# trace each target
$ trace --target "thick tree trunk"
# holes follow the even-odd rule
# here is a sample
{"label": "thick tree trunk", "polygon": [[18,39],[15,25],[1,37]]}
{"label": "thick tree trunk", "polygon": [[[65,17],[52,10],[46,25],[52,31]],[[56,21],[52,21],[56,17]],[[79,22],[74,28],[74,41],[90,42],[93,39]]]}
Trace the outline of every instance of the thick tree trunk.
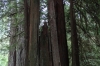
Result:
{"label": "thick tree trunk", "polygon": [[56,17],[54,5],[54,0],[49,0],[48,3],[48,10],[49,18],[50,32],[51,38],[50,36],[51,40],[52,49],[53,61],[53,66],[61,66],[60,63],[61,65],[60,60],[59,52],[58,43],[58,39],[57,32],[56,21]]}
{"label": "thick tree trunk", "polygon": [[24,32],[25,37],[24,35],[25,41],[24,40],[25,46],[25,50],[26,54],[25,59],[25,66],[29,66],[29,57],[28,59],[29,53],[29,23],[30,25],[29,21],[30,23],[29,18],[29,14],[28,1],[26,0],[24,0],[24,9],[25,7],[24,12],[24,17],[25,21],[24,26],[24,30],[25,34]]}
{"label": "thick tree trunk", "polygon": [[25,40],[25,35],[23,35],[24,33],[23,34],[24,29],[23,25],[25,24],[22,24],[15,26],[17,24],[15,23],[16,21],[15,17],[13,17],[14,21],[12,22],[11,23],[11,30],[10,28],[11,32],[10,30],[11,34],[10,41],[10,47],[11,45],[10,50],[9,59],[8,66],[25,66],[26,55],[27,53],[25,52],[27,52]]}
{"label": "thick tree trunk", "polygon": [[[17,36],[16,38],[17,33],[18,29],[17,31],[18,26],[16,26],[17,20],[16,22],[16,18],[13,14],[12,16],[11,14],[10,19],[11,17],[10,22],[10,31],[9,36],[10,34],[10,38],[9,45],[10,43],[9,53],[9,57],[7,58],[9,58],[8,62],[8,66],[16,66],[16,50],[17,40]],[[16,11],[16,8],[15,8],[10,11],[13,13],[13,11]],[[12,2],[13,5],[17,3]],[[10,0],[10,2],[11,2],[11,1]]]}
{"label": "thick tree trunk", "polygon": [[79,63],[79,48],[78,43],[77,34],[76,29],[77,31],[76,24],[75,16],[73,4],[74,1],[72,0],[70,0],[70,8],[71,22],[71,35],[72,49],[72,66],[80,66]]}
{"label": "thick tree trunk", "polygon": [[41,1],[37,0],[30,0],[30,26],[29,31],[30,29],[30,34],[29,39],[30,37],[29,42],[29,63],[30,61],[29,66],[38,66],[39,62],[38,64],[38,54],[37,56],[38,52],[37,50],[38,48],[37,49],[38,43],[38,30],[39,16],[39,2]]}
{"label": "thick tree trunk", "polygon": [[49,40],[48,31],[48,27],[46,23],[44,23],[44,27],[43,25],[42,30],[40,38],[40,66],[51,66],[50,63],[51,65],[50,57],[50,53],[49,44]]}
{"label": "thick tree trunk", "polygon": [[60,56],[61,66],[69,66],[69,62],[68,53],[68,48],[67,43],[66,34],[65,21],[64,11],[64,7],[63,0],[53,0],[55,1],[55,5],[56,13],[55,11],[56,15],[56,19],[57,29],[58,38],[59,50]]}
{"label": "thick tree trunk", "polygon": [[[25,66],[26,55],[27,49],[26,51],[26,46],[25,42],[26,42],[25,34],[24,25],[25,27],[25,22],[21,23],[17,20],[19,20],[15,15],[17,27],[17,33],[16,31],[17,35],[16,36],[17,40],[15,41],[17,41],[16,50],[16,66]],[[15,4],[16,8],[16,10],[18,17],[19,15],[17,5],[17,0],[16,1],[16,6]],[[20,12],[23,13],[23,12],[24,11]],[[20,5],[19,4],[19,6],[20,6]],[[18,24],[17,25],[17,23],[18,23]]]}
{"label": "thick tree trunk", "polygon": [[10,30],[10,42],[9,55],[8,66],[16,66],[16,50],[17,40],[16,35],[17,29],[16,31],[17,27],[13,24],[16,24],[14,23],[16,19],[14,18],[16,17],[11,17],[11,21]]}
{"label": "thick tree trunk", "polygon": [[16,52],[16,66],[25,66],[26,52],[26,48],[24,47],[26,47],[25,43],[25,39],[24,36],[26,35],[22,35],[25,33],[23,33],[24,29],[23,25],[24,27],[24,24],[20,24],[19,26],[18,24],[18,32],[16,32],[20,34],[17,35],[17,39]]}
{"label": "thick tree trunk", "polygon": [[[14,24],[15,23],[14,18],[13,21],[11,24],[11,35],[10,42],[13,49],[10,50],[9,58],[9,62],[8,66],[39,66],[38,59],[38,53],[37,49],[39,48],[37,48],[38,42],[38,32],[39,16],[39,0],[30,0],[30,11],[28,8],[27,0],[24,0],[25,6],[25,23],[18,24],[17,27],[15,26],[16,24]],[[15,18],[17,17],[12,16]],[[13,24],[15,25],[13,27],[13,25]],[[29,18],[30,16],[30,20]]]}

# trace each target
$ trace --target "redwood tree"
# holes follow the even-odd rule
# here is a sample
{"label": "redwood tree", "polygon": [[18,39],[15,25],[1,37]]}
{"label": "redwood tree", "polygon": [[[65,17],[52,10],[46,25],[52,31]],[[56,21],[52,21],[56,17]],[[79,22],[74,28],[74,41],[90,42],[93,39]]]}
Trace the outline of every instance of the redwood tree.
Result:
{"label": "redwood tree", "polygon": [[49,13],[49,21],[51,33],[51,37],[52,49],[53,54],[54,52],[53,56],[53,60],[54,66],[60,66],[58,65],[63,66],[69,66],[68,51],[67,42],[66,35],[65,22],[64,9],[63,0],[51,0],[47,1],[49,2],[48,6],[49,4],[49,11],[48,9]]}
{"label": "redwood tree", "polygon": [[65,22],[64,8],[63,0],[54,0],[55,2],[55,7],[56,11],[55,9],[56,17],[57,31],[58,38],[59,50],[60,56],[61,66],[69,66],[68,52],[68,49],[66,35]]}
{"label": "redwood tree", "polygon": [[71,25],[71,36],[72,50],[72,66],[80,66],[79,63],[79,49],[77,36],[77,32],[76,29],[77,31],[76,24],[75,16],[74,7],[74,3],[73,5],[74,1],[72,0],[70,0],[70,11]]}
{"label": "redwood tree", "polygon": [[29,38],[29,66],[38,66],[39,62],[38,64],[38,55],[37,54],[39,53],[37,53],[38,39],[38,29],[39,25],[38,27],[39,21],[39,2],[41,1],[37,0],[30,0],[30,22],[29,33],[30,31]]}
{"label": "redwood tree", "polygon": [[57,31],[56,20],[56,16],[54,4],[54,0],[48,0],[48,11],[49,19],[50,33],[51,36],[50,36],[52,48],[52,52],[53,60],[53,66],[60,66],[61,65],[60,60],[59,51],[58,44],[58,40]]}
{"label": "redwood tree", "polygon": [[24,30],[25,34],[24,32],[25,37],[24,35],[25,41],[24,40],[25,47],[24,45],[25,53],[26,53],[25,56],[25,66],[29,66],[29,57],[28,59],[29,53],[29,26],[30,22],[29,17],[29,10],[28,5],[29,7],[28,2],[27,0],[24,0],[24,9],[25,7],[24,12],[24,17],[25,21],[24,26]]}
{"label": "redwood tree", "polygon": [[10,32],[10,48],[9,53],[8,66],[16,66],[16,47],[17,41],[16,34],[17,30],[15,29],[18,27],[14,26],[15,17],[12,16],[11,19]]}

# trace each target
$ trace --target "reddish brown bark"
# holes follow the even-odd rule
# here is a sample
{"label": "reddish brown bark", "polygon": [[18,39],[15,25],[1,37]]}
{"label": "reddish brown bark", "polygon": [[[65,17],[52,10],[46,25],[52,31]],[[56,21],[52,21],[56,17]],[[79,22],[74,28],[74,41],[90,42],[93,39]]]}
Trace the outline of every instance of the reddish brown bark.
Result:
{"label": "reddish brown bark", "polygon": [[24,45],[25,53],[25,66],[29,66],[29,57],[28,59],[29,51],[29,21],[30,23],[29,18],[29,9],[28,5],[29,7],[28,2],[27,0],[24,0],[24,9],[25,7],[24,11],[24,15],[25,19],[24,17],[25,21],[24,28],[25,34],[24,32],[25,37],[24,35],[25,41],[24,40],[25,47]]}
{"label": "reddish brown bark", "polygon": [[38,43],[38,29],[39,25],[38,27],[39,19],[39,2],[41,1],[37,0],[30,0],[30,24],[29,31],[30,29],[29,43],[29,62],[30,60],[29,66],[38,66],[38,54],[37,56],[38,53],[37,51],[38,47],[37,49]]}
{"label": "reddish brown bark", "polygon": [[63,0],[54,0],[55,2],[55,6],[56,12],[55,10],[56,15],[56,19],[57,29],[58,38],[59,50],[60,56],[61,66],[69,66],[68,52],[68,49],[66,35],[65,22],[64,9],[64,7]]}
{"label": "reddish brown bark", "polygon": [[42,28],[42,32],[40,38],[40,66],[51,66],[52,61],[51,63],[50,59],[50,55],[49,42],[48,29],[48,27],[46,23],[44,23],[44,26]]}
{"label": "reddish brown bark", "polygon": [[54,0],[49,0],[48,3],[48,10],[49,18],[50,32],[51,37],[50,37],[52,49],[53,62],[53,66],[61,66],[60,63],[61,65],[60,60],[59,52],[58,43],[58,38],[57,33],[56,20],[55,8],[53,7],[55,7],[54,4]]}

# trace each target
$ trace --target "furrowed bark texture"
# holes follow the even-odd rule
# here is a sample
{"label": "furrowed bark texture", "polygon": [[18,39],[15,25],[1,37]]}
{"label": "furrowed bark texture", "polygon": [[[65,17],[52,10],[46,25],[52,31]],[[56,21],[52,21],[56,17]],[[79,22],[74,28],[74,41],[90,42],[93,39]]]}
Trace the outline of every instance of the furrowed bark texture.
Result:
{"label": "furrowed bark texture", "polygon": [[16,19],[13,17],[11,17],[11,21],[10,30],[10,44],[9,55],[8,66],[16,66],[16,51],[17,39],[16,37],[17,27],[13,25],[16,23],[14,23]]}
{"label": "furrowed bark texture", "polygon": [[60,56],[61,66],[69,66],[68,52],[68,49],[66,35],[65,22],[64,9],[64,7],[63,0],[54,0],[55,2],[55,6],[56,12],[55,10],[56,16],[57,32],[58,38],[59,52]]}
{"label": "furrowed bark texture", "polygon": [[28,37],[30,37],[29,42],[29,66],[38,66],[38,55],[36,54],[38,54],[37,50],[38,42],[37,43],[38,39],[38,30],[39,16],[39,0],[30,0],[30,29],[29,27],[30,32],[30,36]]}
{"label": "furrowed bark texture", "polygon": [[24,47],[26,47],[25,43],[25,39],[24,36],[26,35],[22,35],[25,33],[23,33],[24,29],[23,25],[24,27],[24,24],[20,24],[19,26],[18,24],[18,33],[20,34],[17,35],[17,39],[16,52],[16,66],[25,66],[25,62],[26,54],[26,48]]}
{"label": "furrowed bark texture", "polygon": [[59,52],[58,43],[58,39],[57,32],[56,21],[56,17],[54,5],[54,0],[49,0],[48,3],[48,10],[49,18],[50,32],[51,38],[50,36],[51,40],[50,38],[51,41],[52,49],[53,63],[53,66],[61,66],[60,63],[61,65],[60,60]]}
{"label": "furrowed bark texture", "polygon": [[[16,7],[16,9],[15,7],[12,11],[13,14],[13,11],[16,12],[15,14],[11,15],[11,20],[12,18],[11,23],[10,27],[11,25],[10,32],[10,36],[11,34],[10,39],[10,47],[11,45],[10,50],[9,59],[8,66],[25,66],[26,52],[26,47],[25,49],[26,45],[25,43],[26,39],[25,41],[25,36],[23,32],[24,32],[24,26],[23,28],[24,24],[25,23],[20,23],[20,25],[17,19],[16,15],[19,16],[17,14],[20,14],[18,13],[17,12],[17,4],[16,2],[12,2]],[[24,11],[20,12],[23,13],[23,12]]]}

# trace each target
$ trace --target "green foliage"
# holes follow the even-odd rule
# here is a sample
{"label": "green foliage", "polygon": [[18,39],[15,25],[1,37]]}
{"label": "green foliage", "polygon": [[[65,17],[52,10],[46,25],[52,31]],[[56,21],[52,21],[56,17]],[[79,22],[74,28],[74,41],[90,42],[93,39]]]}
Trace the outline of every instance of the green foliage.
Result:
{"label": "green foliage", "polygon": [[[13,50],[11,49],[15,47],[15,43],[13,46],[9,47],[9,40],[11,39],[9,39],[11,35],[10,32],[10,30],[11,26],[10,28],[11,22],[11,18],[14,17],[16,18],[16,21],[14,23],[14,27],[18,26],[20,23],[21,25],[24,20],[23,19],[23,11],[22,10],[24,9],[18,6],[24,6],[22,4],[22,0],[18,1],[20,0],[14,0],[16,1],[12,0],[6,0],[8,1],[4,0],[6,1],[2,0],[0,2],[0,66],[8,66],[8,60],[9,50]],[[24,33],[22,32],[18,33],[16,34],[18,35]],[[17,20],[18,19],[20,20]]]}
{"label": "green foliage", "polygon": [[7,66],[8,65],[7,61],[8,63],[8,54],[2,55],[0,53],[0,66]]}
{"label": "green foliage", "polygon": [[[79,43],[80,53],[80,66],[99,66],[100,64],[100,52],[99,54],[100,50],[100,1],[98,0],[75,0],[74,5],[75,16],[77,24],[77,31]],[[70,31],[71,33],[70,24],[70,14],[69,5],[70,5],[67,0],[64,2],[66,2],[65,5],[65,12],[66,26],[67,32],[66,30],[68,42],[69,51],[70,65],[71,66],[72,66],[71,63],[72,65],[71,59],[72,55],[71,48]]]}

